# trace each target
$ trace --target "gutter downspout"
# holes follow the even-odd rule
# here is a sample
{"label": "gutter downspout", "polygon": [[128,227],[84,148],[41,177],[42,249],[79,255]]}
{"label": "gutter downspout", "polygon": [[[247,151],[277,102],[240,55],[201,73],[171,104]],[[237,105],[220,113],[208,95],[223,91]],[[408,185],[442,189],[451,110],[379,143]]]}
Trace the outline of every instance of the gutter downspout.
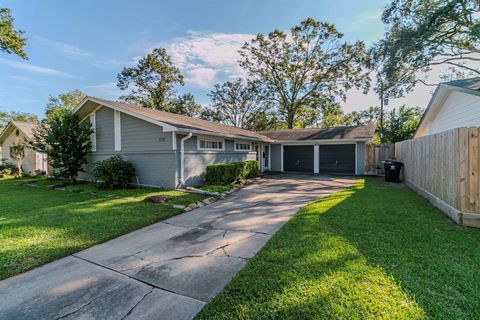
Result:
{"label": "gutter downspout", "polygon": [[184,178],[184,142],[192,137],[193,134],[190,132],[187,136],[183,137],[180,142],[180,184],[182,185],[185,183]]}

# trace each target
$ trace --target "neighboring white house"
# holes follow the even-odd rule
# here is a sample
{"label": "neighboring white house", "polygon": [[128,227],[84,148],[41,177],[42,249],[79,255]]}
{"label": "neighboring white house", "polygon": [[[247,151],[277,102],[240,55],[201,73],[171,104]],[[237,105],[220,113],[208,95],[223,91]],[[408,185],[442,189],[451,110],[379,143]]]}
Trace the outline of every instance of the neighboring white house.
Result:
{"label": "neighboring white house", "polygon": [[480,78],[473,78],[471,79],[459,80],[443,83],[438,86],[424,114],[414,137],[417,138],[456,128],[465,127],[480,127]]}
{"label": "neighboring white house", "polygon": [[[11,158],[10,153],[10,148],[16,145],[24,143],[31,142],[33,138],[33,131],[36,125],[37,124],[17,121],[11,121],[0,134],[0,164],[9,163],[16,164],[16,160]],[[48,168],[46,155],[43,153],[37,152],[32,149],[27,147],[25,150],[25,155],[22,161],[22,170],[28,174],[34,174],[37,172],[43,172],[47,173]]]}

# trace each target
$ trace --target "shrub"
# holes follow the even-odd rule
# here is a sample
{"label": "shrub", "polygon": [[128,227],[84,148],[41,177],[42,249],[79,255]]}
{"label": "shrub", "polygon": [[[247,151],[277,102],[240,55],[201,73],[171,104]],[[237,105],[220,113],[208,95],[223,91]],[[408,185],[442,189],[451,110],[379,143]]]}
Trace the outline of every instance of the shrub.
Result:
{"label": "shrub", "polygon": [[243,162],[237,162],[221,164],[216,164],[208,165],[206,171],[206,184],[224,184],[231,183],[239,179],[250,178],[255,177],[258,171],[258,161],[245,161]]}
{"label": "shrub", "polygon": [[100,188],[109,189],[122,189],[127,188],[131,178],[135,175],[135,170],[132,164],[121,157],[121,156],[117,155],[102,161],[96,162],[93,171],[93,182],[97,184]]}
{"label": "shrub", "polygon": [[14,176],[18,175],[18,169],[16,164],[6,162],[2,164],[0,164],[0,176]]}

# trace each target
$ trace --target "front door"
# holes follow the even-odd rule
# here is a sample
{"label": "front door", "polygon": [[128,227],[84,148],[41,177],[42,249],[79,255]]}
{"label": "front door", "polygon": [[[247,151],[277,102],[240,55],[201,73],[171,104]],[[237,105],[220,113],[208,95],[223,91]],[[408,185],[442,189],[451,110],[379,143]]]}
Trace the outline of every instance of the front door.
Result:
{"label": "front door", "polygon": [[270,169],[270,145],[264,145],[263,155],[264,171],[269,171]]}

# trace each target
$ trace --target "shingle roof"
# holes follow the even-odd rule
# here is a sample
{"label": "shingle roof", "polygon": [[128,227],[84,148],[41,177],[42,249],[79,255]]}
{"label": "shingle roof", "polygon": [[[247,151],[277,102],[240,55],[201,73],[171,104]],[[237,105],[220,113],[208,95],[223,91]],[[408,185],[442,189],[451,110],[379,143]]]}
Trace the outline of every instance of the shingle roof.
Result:
{"label": "shingle roof", "polygon": [[274,140],[287,141],[317,140],[336,139],[371,139],[375,132],[375,127],[372,125],[366,125],[364,126],[333,127],[327,128],[295,129],[287,130],[261,131],[260,133]]}
{"label": "shingle roof", "polygon": [[152,119],[172,125],[177,128],[181,128],[198,130],[237,136],[242,136],[247,138],[251,138],[264,140],[268,138],[256,132],[251,131],[214,122],[194,118],[153,109],[146,108],[136,105],[114,101],[93,97],[91,98],[109,105],[132,112],[146,116]]}
{"label": "shingle roof", "polygon": [[444,84],[457,87],[473,90],[478,91],[480,91],[480,77],[476,77],[476,78],[465,79],[461,80],[453,80],[455,81],[445,82]]}
{"label": "shingle roof", "polygon": [[34,136],[33,135],[34,129],[37,125],[36,123],[32,123],[19,121],[10,121],[8,125],[4,129],[4,130],[0,132],[0,143],[8,135],[12,132],[11,128],[9,131],[9,128],[15,127],[19,129],[29,140],[33,140]]}

